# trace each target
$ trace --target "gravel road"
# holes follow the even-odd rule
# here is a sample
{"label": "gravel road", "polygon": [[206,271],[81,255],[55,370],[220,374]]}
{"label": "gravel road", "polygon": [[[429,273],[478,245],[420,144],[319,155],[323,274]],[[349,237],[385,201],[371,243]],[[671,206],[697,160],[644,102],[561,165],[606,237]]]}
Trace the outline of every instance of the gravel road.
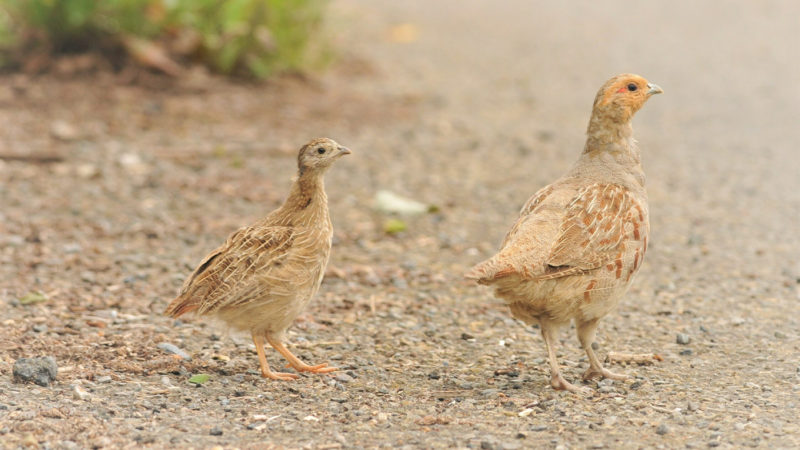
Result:
{"label": "gravel road", "polygon": [[[800,232],[800,161],[796,148],[800,138],[799,5],[791,1],[671,2],[387,1],[335,0],[330,30],[343,55],[330,71],[308,81],[285,78],[260,87],[201,75],[189,81],[126,85],[115,74],[0,76],[0,154],[49,156],[40,160],[0,158],[0,443],[3,448],[213,448],[469,447],[474,448],[798,448],[800,435],[796,411],[800,404]],[[633,375],[629,381],[591,383],[595,395],[585,398],[550,389],[544,344],[537,331],[511,319],[501,302],[460,276],[468,267],[493,253],[527,197],[567,169],[580,152],[593,96],[604,80],[620,72],[637,72],[666,90],[649,101],[633,122],[648,178],[653,239],[644,265],[618,310],[603,319],[598,330],[599,355],[610,351],[659,355],[652,365],[608,366]],[[251,341],[193,317],[173,322],[160,314],[194,264],[232,231],[278,206],[288,188],[297,147],[314,136],[330,136],[355,151],[326,177],[336,237],[328,274],[316,299],[288,335],[292,350],[310,362],[329,361],[342,369],[333,376],[304,376],[290,384],[262,380]],[[373,197],[382,189],[434,206],[432,213],[400,218],[409,229],[389,236],[383,229],[391,216],[373,210]],[[12,373],[16,359],[53,355],[59,374],[49,386],[15,383]],[[559,354],[566,379],[577,381],[587,363],[572,329],[564,329]],[[188,382],[196,374],[209,375],[205,383]],[[268,352],[273,367],[283,360]]]}

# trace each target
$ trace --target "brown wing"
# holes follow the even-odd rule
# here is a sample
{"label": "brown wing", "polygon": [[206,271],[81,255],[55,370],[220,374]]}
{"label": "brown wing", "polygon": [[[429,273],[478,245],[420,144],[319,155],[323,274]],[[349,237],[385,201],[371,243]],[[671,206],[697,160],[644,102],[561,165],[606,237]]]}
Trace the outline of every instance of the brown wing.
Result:
{"label": "brown wing", "polygon": [[571,275],[598,268],[617,257],[623,242],[630,232],[639,239],[639,228],[646,225],[646,212],[639,201],[624,187],[612,184],[595,184],[582,189],[579,193],[569,204],[558,236],[547,259],[547,273],[537,279],[548,279]]}
{"label": "brown wing", "polygon": [[[554,189],[552,185],[548,185],[538,191],[531,197],[528,200],[520,210],[519,217],[521,218],[535,212],[537,208],[545,199],[548,196],[552,193]],[[521,220],[517,220],[505,237],[503,242],[501,248],[505,246],[514,235],[519,231],[520,225],[523,221]]]}
{"label": "brown wing", "polygon": [[554,190],[553,185],[548,185],[538,191],[531,197],[527,201],[520,211],[518,219],[506,235],[501,246],[501,251],[491,258],[473,267],[470,271],[465,274],[465,277],[478,280],[479,283],[483,283],[517,273],[515,266],[507,254],[509,249],[508,244],[517,237],[526,222],[526,217],[536,213],[545,200]]}
{"label": "brown wing", "polygon": [[218,309],[230,302],[233,291],[240,291],[243,285],[251,285],[255,275],[266,275],[281,268],[295,238],[294,228],[284,226],[255,226],[240,229],[231,235],[224,244],[206,256],[200,264],[185,282],[178,297],[167,308],[166,314],[176,317],[183,313],[198,309],[201,314]]}

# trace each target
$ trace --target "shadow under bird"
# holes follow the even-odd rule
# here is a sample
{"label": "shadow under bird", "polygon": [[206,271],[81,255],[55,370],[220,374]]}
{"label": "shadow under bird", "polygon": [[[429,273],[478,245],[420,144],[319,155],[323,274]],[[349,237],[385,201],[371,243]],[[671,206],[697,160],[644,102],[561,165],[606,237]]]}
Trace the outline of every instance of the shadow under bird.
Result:
{"label": "shadow under bird", "polygon": [[547,348],[553,389],[590,392],[566,381],[560,373],[554,347],[558,328],[574,320],[579,340],[589,359],[589,367],[583,375],[584,380],[600,377],[622,380],[628,377],[604,369],[592,348],[598,321],[616,307],[642,263],[647,247],[649,230],[648,205],[639,149],[633,137],[631,119],[651,96],[663,92],[660,87],[637,75],[622,74],[608,80],[597,93],[588,127],[586,144],[580,158],[565,175],[537,192],[521,209],[518,220],[507,234],[497,254],[472,268],[466,275],[481,284],[492,286],[496,295],[505,301],[514,317],[527,323],[539,325]]}
{"label": "shadow under bird", "polygon": [[328,168],[343,155],[351,154],[350,150],[327,138],[319,138],[309,142],[300,149],[298,157],[298,174],[283,205],[253,225],[242,228],[230,235],[224,244],[206,256],[185,282],[178,295],[166,309],[165,314],[174,318],[193,311],[202,316],[215,316],[233,328],[251,333],[258,355],[262,376],[276,380],[289,380],[299,378],[296,374],[271,371],[264,350],[265,341],[287,359],[291,367],[300,372],[327,373],[337,370],[326,363],[311,366],[303,362],[288,350],[282,342],[285,331],[305,308],[320,286],[330,254],[333,233],[324,186],[323,177]]}

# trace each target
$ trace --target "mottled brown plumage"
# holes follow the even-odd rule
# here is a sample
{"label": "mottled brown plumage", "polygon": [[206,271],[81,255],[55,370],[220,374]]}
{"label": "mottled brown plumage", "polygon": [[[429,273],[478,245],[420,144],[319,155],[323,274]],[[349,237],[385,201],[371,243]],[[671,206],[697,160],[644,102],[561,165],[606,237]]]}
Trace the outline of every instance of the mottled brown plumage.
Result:
{"label": "mottled brown plumage", "polygon": [[651,95],[663,92],[660,88],[637,75],[622,74],[607,81],[596,96],[583,153],[569,172],[553,183],[539,190],[523,207],[517,220],[496,255],[474,267],[466,276],[494,288],[496,295],[506,301],[513,316],[530,324],[539,323],[547,347],[551,369],[551,386],[576,392],[580,389],[566,381],[560,374],[554,351],[556,334],[559,327],[574,319],[580,342],[588,356],[590,366],[584,375],[584,380],[599,376],[623,380],[625,376],[605,370],[591,347],[598,321],[617,305],[640,266],[646,250],[649,230],[648,207],[639,150],[632,135],[631,119]]}
{"label": "mottled brown plumage", "polygon": [[240,229],[231,235],[223,245],[207,255],[185,282],[178,296],[168,307],[164,313],[174,318],[193,310],[200,315],[216,316],[235,329],[250,332],[256,347],[263,376],[273,379],[286,380],[297,378],[296,374],[272,372],[267,364],[264,352],[264,340],[284,356],[295,370],[326,374],[336,369],[323,364],[310,366],[297,359],[283,344],[282,338],[285,331],[303,310],[319,288],[329,257],[333,230],[329,215],[323,180],[323,175],[333,162],[351,151],[328,138],[313,139],[301,148],[298,157],[298,175],[284,204],[257,223]]}

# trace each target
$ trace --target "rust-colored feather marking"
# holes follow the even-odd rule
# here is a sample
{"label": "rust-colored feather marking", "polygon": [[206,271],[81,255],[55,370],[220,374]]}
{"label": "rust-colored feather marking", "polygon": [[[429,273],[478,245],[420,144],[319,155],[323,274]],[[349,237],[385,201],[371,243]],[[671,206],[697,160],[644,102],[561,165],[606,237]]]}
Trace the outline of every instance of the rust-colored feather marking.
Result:
{"label": "rust-colored feather marking", "polygon": [[[619,252],[624,239],[626,226],[631,223],[629,211],[639,205],[637,201],[623,186],[597,183],[584,188],[568,206],[566,214],[561,226],[561,231],[548,257],[547,264],[553,268],[568,267],[584,271],[598,268],[614,259]],[[574,271],[564,271],[566,276],[575,273]]]}
{"label": "rust-colored feather marking", "polygon": [[595,287],[597,284],[597,280],[591,280],[587,286],[584,292],[584,301],[588,303],[591,302],[591,292]]}

